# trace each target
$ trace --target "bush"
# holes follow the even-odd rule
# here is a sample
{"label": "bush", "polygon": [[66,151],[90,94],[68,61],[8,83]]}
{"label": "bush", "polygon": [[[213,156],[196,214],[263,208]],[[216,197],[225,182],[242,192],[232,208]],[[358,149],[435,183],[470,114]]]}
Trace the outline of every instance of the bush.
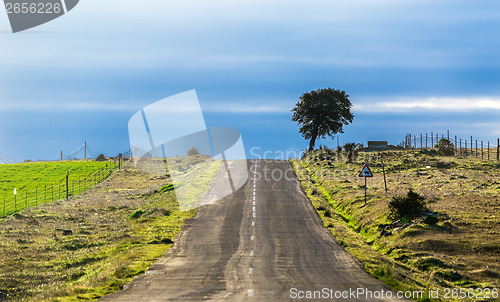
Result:
{"label": "bush", "polygon": [[354,161],[355,156],[356,158],[357,152],[356,143],[347,143],[343,146],[345,153],[346,151],[347,155],[348,162],[353,163]]}
{"label": "bush", "polygon": [[199,153],[198,149],[194,147],[192,148],[189,150],[188,149],[187,155],[190,156],[198,155]]}
{"label": "bush", "polygon": [[105,154],[99,154],[95,160],[98,161],[105,161],[106,159],[104,155]]}
{"label": "bush", "polygon": [[395,220],[405,218],[410,219],[415,216],[419,215],[427,209],[425,205],[425,198],[417,193],[410,189],[406,196],[397,197],[393,197],[389,204],[389,217]]}
{"label": "bush", "polygon": [[438,150],[438,155],[445,156],[454,156],[455,154],[455,149],[453,144],[447,139],[444,139],[444,138],[440,140],[436,146],[436,147]]}

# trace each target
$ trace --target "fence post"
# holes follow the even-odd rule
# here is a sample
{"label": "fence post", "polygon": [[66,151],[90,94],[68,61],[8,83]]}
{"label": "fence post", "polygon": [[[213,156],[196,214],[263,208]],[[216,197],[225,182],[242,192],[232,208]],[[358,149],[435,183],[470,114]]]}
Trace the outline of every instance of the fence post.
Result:
{"label": "fence post", "polygon": [[434,139],[433,132],[431,132],[431,148],[434,148],[434,142],[433,144]]}
{"label": "fence post", "polygon": [[26,195],[25,204],[25,208],[28,208],[28,192],[26,189]]}
{"label": "fence post", "polygon": [[424,135],[420,134],[420,144],[421,142],[420,146],[422,150],[423,148],[423,136]]}
{"label": "fence post", "polygon": [[66,180],[66,199],[70,198],[69,197],[69,182],[68,184],[69,180],[69,171],[67,171]]}
{"label": "fence post", "polygon": [[44,201],[47,202],[47,185],[45,185],[45,191],[44,189],[45,193],[44,191],[45,195],[44,193],[45,196]]}
{"label": "fence post", "polygon": [[461,141],[462,141],[460,138],[460,140],[459,155],[462,156],[462,144]]}
{"label": "fence post", "polygon": [[6,213],[6,208],[5,203],[6,205],[6,199],[4,194],[4,199],[3,212],[5,217]]}
{"label": "fence post", "polygon": [[497,138],[497,161],[500,161],[500,139]]}
{"label": "fence post", "polygon": [[481,141],[481,158],[484,159],[484,152],[483,149],[484,151],[483,146],[483,141]]}
{"label": "fence post", "polygon": [[426,150],[428,147],[428,135],[426,132],[426,141],[425,139],[426,145]]}
{"label": "fence post", "polygon": [[455,152],[458,153],[457,138],[457,136],[455,136],[455,142],[454,140],[455,144],[454,142],[455,148]]}
{"label": "fence post", "polygon": [[414,148],[416,149],[417,148],[417,144],[416,135],[414,135]]}
{"label": "fence post", "polygon": [[478,157],[478,143],[476,138],[475,143],[476,146],[475,150],[476,148],[476,152],[475,156]]}
{"label": "fence post", "polygon": [[15,212],[17,212],[17,194],[13,194],[15,195]]}
{"label": "fence post", "polygon": [[35,206],[37,206],[37,188],[36,186],[35,193]]}
{"label": "fence post", "polygon": [[447,136],[448,142],[450,138],[449,134],[449,130],[447,130]]}
{"label": "fence post", "polygon": [[488,153],[487,151],[488,155],[487,153],[488,159],[489,162],[490,158],[490,145],[488,140],[487,147]]}
{"label": "fence post", "polygon": [[471,135],[471,142],[470,140],[471,144],[471,156],[473,156],[473,139]]}
{"label": "fence post", "polygon": [[439,140],[438,133],[436,133],[436,145],[437,145]]}
{"label": "fence post", "polygon": [[52,201],[53,202],[54,201],[54,197],[53,184],[51,187]]}

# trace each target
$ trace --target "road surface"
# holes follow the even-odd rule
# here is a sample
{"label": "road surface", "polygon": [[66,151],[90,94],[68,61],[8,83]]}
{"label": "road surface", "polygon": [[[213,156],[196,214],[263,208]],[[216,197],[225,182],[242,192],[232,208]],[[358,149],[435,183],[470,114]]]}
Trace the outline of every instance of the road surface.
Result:
{"label": "road surface", "polygon": [[[187,221],[173,247],[142,276],[136,278],[122,290],[100,300],[105,301],[281,301],[402,301],[394,298],[388,300],[388,288],[380,282],[370,277],[362,268],[359,262],[336,243],[329,230],[325,228],[304,192],[288,161],[258,162],[251,160],[249,164],[249,180],[240,190],[214,204],[199,208],[195,216]],[[374,299],[366,290],[379,297],[383,291],[384,299]],[[397,293],[389,292],[395,298]]]}

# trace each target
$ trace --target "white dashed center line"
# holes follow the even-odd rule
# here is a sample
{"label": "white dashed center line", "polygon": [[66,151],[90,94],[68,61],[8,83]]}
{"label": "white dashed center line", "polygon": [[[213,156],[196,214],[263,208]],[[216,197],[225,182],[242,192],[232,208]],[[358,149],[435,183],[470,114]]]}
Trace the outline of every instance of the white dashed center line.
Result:
{"label": "white dashed center line", "polygon": [[[255,160],[255,165],[253,181],[253,188],[252,201],[253,199],[252,206],[252,217],[255,218],[256,216],[256,186],[257,166],[257,160]],[[254,290],[252,289],[248,289],[247,294],[247,296],[251,297],[254,296]],[[252,267],[249,267],[248,275],[253,275],[254,271]],[[255,220],[252,220],[251,227],[252,225],[252,234],[253,232],[253,227],[255,227]],[[255,251],[251,250],[249,256],[252,257],[254,256],[254,252]],[[250,237],[251,241],[255,241],[255,237],[256,236],[252,235]]]}

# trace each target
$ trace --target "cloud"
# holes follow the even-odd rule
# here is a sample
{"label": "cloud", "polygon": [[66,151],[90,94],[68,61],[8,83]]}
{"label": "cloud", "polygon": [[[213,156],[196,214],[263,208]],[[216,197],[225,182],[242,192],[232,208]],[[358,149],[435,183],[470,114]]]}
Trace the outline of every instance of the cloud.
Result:
{"label": "cloud", "polygon": [[[100,112],[127,112],[134,113],[140,110],[143,105],[149,105],[143,101],[134,104],[130,103],[119,104],[89,102],[32,102],[25,101],[21,102],[0,102],[0,112],[81,112],[85,111]],[[216,103],[206,102],[202,102],[203,106],[203,111],[209,113],[230,113],[253,114],[277,114],[290,113],[291,107],[287,105],[274,102],[266,102],[255,103],[248,105],[249,101],[238,101],[236,102],[222,102]],[[170,112],[185,112],[191,110],[180,104],[169,104],[167,110]],[[265,105],[265,103],[273,103],[276,105]]]}
{"label": "cloud", "polygon": [[370,101],[366,100],[353,106],[354,112],[371,113],[409,113],[431,111],[444,111],[454,113],[469,113],[472,111],[500,111],[500,97],[483,96],[485,97],[434,97],[420,98],[398,97],[388,97],[389,100],[381,101],[381,98],[375,98]]}

